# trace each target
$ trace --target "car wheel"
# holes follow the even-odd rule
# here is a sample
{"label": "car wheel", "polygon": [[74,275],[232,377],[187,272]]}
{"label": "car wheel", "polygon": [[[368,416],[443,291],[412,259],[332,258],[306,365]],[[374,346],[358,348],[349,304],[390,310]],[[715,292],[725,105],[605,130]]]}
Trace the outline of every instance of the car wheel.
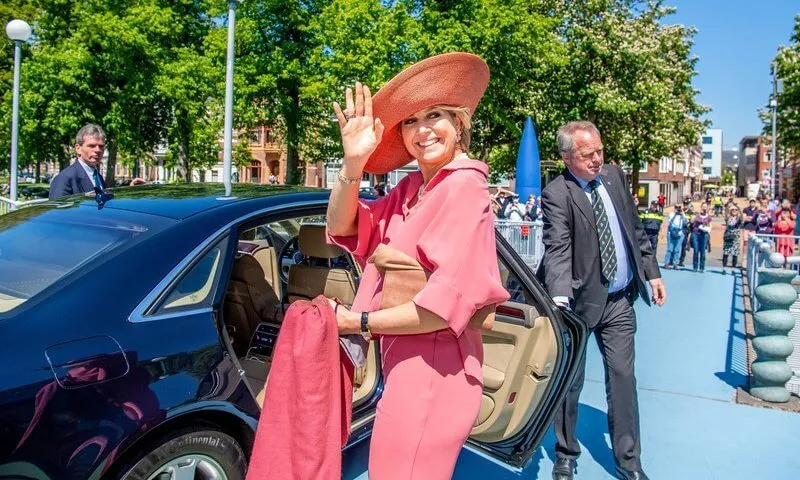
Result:
{"label": "car wheel", "polygon": [[242,450],[235,439],[224,433],[212,430],[188,431],[184,430],[163,439],[158,446],[133,462],[133,466],[122,475],[122,480],[172,480],[181,479],[204,480],[240,480],[245,478],[246,468],[246,461]]}

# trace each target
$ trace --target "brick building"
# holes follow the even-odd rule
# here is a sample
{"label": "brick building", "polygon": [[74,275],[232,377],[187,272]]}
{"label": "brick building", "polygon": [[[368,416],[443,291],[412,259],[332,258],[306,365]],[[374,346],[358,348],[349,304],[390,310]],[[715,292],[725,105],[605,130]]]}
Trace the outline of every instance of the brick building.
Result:
{"label": "brick building", "polygon": [[681,201],[686,195],[690,196],[700,191],[702,179],[702,154],[699,147],[686,148],[678,155],[674,157],[665,157],[656,162],[651,163],[639,171],[639,190],[640,206],[646,206],[651,201],[656,200],[659,194],[664,194],[668,205]]}
{"label": "brick building", "polygon": [[739,162],[737,184],[737,193],[742,196],[748,196],[748,185],[756,183],[760,184],[761,189],[765,191],[770,186],[771,146],[768,138],[763,136],[744,136],[739,143]]}

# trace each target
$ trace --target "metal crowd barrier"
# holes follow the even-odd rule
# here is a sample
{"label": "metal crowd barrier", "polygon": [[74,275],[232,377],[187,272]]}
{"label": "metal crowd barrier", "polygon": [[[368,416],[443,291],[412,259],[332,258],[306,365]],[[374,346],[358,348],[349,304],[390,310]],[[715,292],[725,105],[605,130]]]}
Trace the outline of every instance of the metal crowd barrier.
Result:
{"label": "metal crowd barrier", "polygon": [[542,240],[542,231],[543,223],[540,221],[529,222],[525,221],[512,221],[500,219],[495,222],[496,229],[509,243],[525,262],[535,271],[541,261],[544,251],[544,246]]}
{"label": "metal crowd barrier", "polygon": [[[759,234],[750,236],[747,245],[747,272],[751,295],[750,301],[754,312],[758,309],[758,302],[753,293],[758,285],[758,274],[759,268],[776,267],[790,269],[800,273],[800,255],[797,251],[797,246],[800,242],[800,236],[786,235],[773,235]],[[788,335],[794,347],[793,353],[786,359],[792,369],[793,375],[786,386],[787,390],[800,396],[800,297],[799,295],[794,304],[790,307],[790,311],[795,321],[795,326]],[[790,255],[782,255],[786,253]]]}
{"label": "metal crowd barrier", "polygon": [[49,200],[47,199],[37,199],[25,201],[12,201],[10,198],[0,197],[0,215],[6,214],[14,210],[35,204],[46,202]]}

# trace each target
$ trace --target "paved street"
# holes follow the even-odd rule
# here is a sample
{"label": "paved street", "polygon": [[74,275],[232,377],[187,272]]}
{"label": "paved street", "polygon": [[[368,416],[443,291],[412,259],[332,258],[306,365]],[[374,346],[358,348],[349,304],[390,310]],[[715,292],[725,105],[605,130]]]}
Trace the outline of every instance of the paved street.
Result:
{"label": "paved street", "polygon": [[[800,469],[800,458],[796,454],[800,415],[740,405],[733,403],[735,387],[745,383],[745,352],[741,276],[721,275],[718,268],[710,268],[704,275],[685,271],[666,271],[664,275],[670,295],[667,305],[660,309],[638,305],[637,357],[636,361],[642,430],[642,459],[645,470],[652,479],[738,479],[793,478]],[[578,433],[585,452],[579,461],[578,479],[596,479],[613,478],[614,463],[608,433],[602,363],[596,344],[590,341],[587,363],[587,380],[581,398]],[[491,478],[549,479],[554,457],[554,436],[550,431],[529,467],[520,472],[511,472],[498,465]],[[464,449],[454,479],[473,479],[474,462],[483,461],[479,453]],[[345,478],[368,478],[352,466]]]}

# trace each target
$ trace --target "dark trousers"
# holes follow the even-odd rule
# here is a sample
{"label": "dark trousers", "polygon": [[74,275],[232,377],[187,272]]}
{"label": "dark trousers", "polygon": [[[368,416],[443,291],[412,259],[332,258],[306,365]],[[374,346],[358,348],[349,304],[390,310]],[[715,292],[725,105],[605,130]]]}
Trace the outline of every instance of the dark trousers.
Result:
{"label": "dark trousers", "polygon": [[693,257],[693,270],[704,270],[705,266],[707,242],[709,237],[708,233],[698,232],[694,232],[692,235],[692,247],[694,252]]}
{"label": "dark trousers", "polygon": [[691,236],[690,232],[685,232],[683,242],[681,246],[681,250],[679,262],[682,266],[685,262],[686,253],[691,240]]}
{"label": "dark trousers", "polygon": [[[605,384],[608,407],[608,424],[614,457],[618,466],[630,471],[641,470],[640,451],[639,411],[634,370],[634,336],[636,329],[636,317],[628,296],[618,296],[608,300],[599,324],[592,330],[603,357],[605,372]],[[574,433],[577,422],[579,397],[584,384],[585,372],[585,358],[567,395],[566,401],[556,413],[554,424],[556,439],[556,455],[560,458],[577,458],[580,454],[580,447]]]}

